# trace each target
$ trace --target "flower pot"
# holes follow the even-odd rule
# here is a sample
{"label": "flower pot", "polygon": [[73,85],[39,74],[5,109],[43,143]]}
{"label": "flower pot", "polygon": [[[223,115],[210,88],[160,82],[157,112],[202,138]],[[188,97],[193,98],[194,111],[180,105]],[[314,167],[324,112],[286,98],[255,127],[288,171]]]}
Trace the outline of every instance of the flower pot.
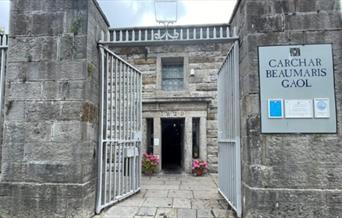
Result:
{"label": "flower pot", "polygon": [[144,172],[144,175],[147,176],[153,176],[154,172],[148,171],[149,172]]}

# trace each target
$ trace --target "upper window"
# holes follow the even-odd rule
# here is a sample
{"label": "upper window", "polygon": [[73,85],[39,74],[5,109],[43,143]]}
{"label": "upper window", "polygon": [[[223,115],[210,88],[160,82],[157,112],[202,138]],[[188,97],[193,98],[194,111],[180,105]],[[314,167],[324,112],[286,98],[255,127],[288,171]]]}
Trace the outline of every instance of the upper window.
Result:
{"label": "upper window", "polygon": [[184,89],[184,62],[183,58],[162,58],[161,63],[162,61],[162,90],[171,91],[180,90]]}

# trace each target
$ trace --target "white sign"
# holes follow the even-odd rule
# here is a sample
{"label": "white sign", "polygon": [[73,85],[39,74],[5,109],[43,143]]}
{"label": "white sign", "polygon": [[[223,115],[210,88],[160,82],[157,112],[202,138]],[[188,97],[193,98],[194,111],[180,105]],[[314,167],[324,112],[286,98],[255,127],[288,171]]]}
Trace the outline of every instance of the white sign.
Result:
{"label": "white sign", "polygon": [[[335,96],[333,54],[332,50],[333,44],[293,44],[289,45],[259,46],[258,51],[260,91],[261,133],[336,133],[337,129],[336,114],[336,103]],[[324,109],[325,101],[320,100],[320,105],[315,104],[315,99],[328,99],[328,108]],[[279,100],[283,99],[282,106]]]}
{"label": "white sign", "polygon": [[315,118],[329,118],[330,116],[330,112],[329,99],[327,98],[315,98],[314,101],[315,114]]}
{"label": "white sign", "polygon": [[302,100],[295,99],[291,100],[285,100],[285,117],[288,118],[312,118],[313,116],[313,101],[310,99],[304,99]]}
{"label": "white sign", "polygon": [[154,138],[154,146],[159,146],[160,145],[160,141],[159,138]]}

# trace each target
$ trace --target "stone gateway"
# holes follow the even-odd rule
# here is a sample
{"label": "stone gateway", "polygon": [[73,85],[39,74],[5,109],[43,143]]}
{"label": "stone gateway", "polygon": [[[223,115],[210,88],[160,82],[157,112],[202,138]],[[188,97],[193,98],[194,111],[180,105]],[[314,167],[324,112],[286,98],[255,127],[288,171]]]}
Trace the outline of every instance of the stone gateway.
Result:
{"label": "stone gateway", "polygon": [[[233,167],[240,166],[241,178],[237,180],[235,200],[240,203],[238,214],[245,218],[311,217],[324,218],[342,217],[342,14],[341,0],[238,0],[229,24],[176,26],[165,28],[155,27],[112,29],[96,0],[12,0],[9,41],[0,45],[2,55],[0,69],[7,68],[2,86],[4,93],[1,113],[0,178],[0,218],[71,217],[86,218],[95,216],[96,199],[101,198],[96,191],[102,181],[97,179],[117,171],[125,175],[131,174],[130,168],[120,169],[111,167],[114,162],[110,157],[98,160],[101,155],[106,157],[107,151],[100,150],[100,119],[107,118],[101,114],[101,91],[104,86],[100,71],[114,69],[110,64],[105,66],[100,57],[99,46],[117,54],[142,72],[142,100],[141,117],[143,133],[134,132],[125,144],[142,137],[142,146],[118,152],[139,161],[138,153],[146,152],[158,155],[161,160],[158,170],[165,172],[191,172],[191,164],[194,159],[208,160],[210,172],[216,173],[218,168],[225,170],[233,168],[218,164],[218,156],[230,157]],[[217,74],[233,43],[237,53],[234,87],[238,87],[236,103],[230,106],[236,109],[239,139],[224,142],[240,144],[235,153],[229,152],[225,156],[218,148],[218,78]],[[130,120],[122,120],[124,124],[114,126],[123,130]],[[104,204],[113,200],[104,192]],[[163,35],[174,34],[177,38],[162,39]],[[103,172],[98,171],[99,163],[103,164]],[[123,107],[128,107],[130,101],[126,100]],[[136,98],[133,94],[122,99]],[[0,33],[0,42],[5,38]],[[112,131],[113,126],[105,127]]]}

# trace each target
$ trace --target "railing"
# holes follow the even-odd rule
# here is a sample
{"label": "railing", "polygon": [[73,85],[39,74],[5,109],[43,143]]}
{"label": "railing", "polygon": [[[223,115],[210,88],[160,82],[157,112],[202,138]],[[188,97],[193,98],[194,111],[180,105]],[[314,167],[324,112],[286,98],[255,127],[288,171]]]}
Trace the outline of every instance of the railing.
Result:
{"label": "railing", "polygon": [[[8,35],[4,34],[0,34],[0,134],[2,134],[3,114],[4,90],[5,84],[5,80],[6,72],[5,74],[6,66],[7,53],[8,43]],[[2,151],[2,136],[0,136],[0,174],[1,172],[1,165],[2,159],[1,161]]]}
{"label": "railing", "polygon": [[131,28],[116,28],[110,29],[106,36],[106,40],[100,43],[107,44],[122,44],[126,45],[141,44],[173,42],[192,41],[217,41],[231,39],[237,39],[235,31],[231,31],[230,25],[225,24],[220,25],[190,26],[172,26],[167,28],[165,27],[153,27]]}

